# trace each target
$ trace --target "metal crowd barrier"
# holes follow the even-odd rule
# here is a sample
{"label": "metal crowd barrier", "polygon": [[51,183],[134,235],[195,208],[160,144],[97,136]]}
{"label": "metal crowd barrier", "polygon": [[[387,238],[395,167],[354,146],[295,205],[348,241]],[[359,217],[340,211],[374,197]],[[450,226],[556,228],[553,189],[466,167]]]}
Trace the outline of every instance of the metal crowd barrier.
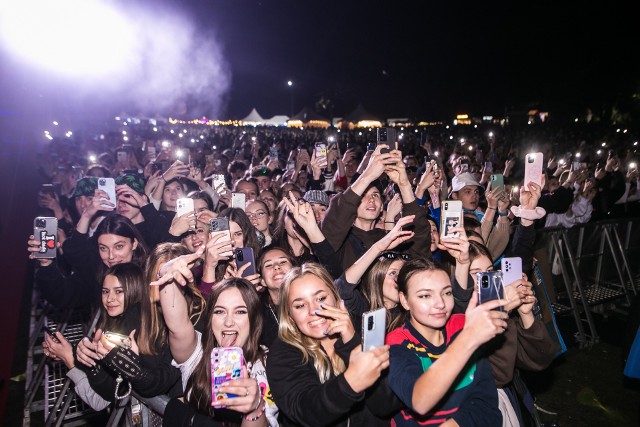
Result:
{"label": "metal crowd barrier", "polygon": [[542,244],[543,251],[556,275],[561,277],[564,287],[558,284],[554,290],[558,292],[552,306],[555,316],[572,314],[577,330],[576,339],[582,348],[600,341],[594,320],[594,314],[607,316],[615,312],[625,312],[638,292],[640,278],[636,260],[640,259],[640,218],[622,218],[578,225],[570,229],[558,227],[541,229],[537,241]]}
{"label": "metal crowd barrier", "polygon": [[[74,391],[72,382],[66,375],[68,370],[62,361],[56,361],[43,355],[44,325],[62,333],[73,346],[95,328],[99,314],[87,309],[58,310],[40,298],[38,292],[34,290],[30,318],[30,332],[27,359],[24,406],[23,413],[23,427],[30,427],[33,419],[35,425],[41,425],[40,412],[46,427],[55,426],[88,425],[90,420],[99,414],[82,401]],[[161,427],[165,407],[169,400],[168,396],[158,396],[151,398],[143,398],[133,391],[130,396],[117,404],[110,405],[107,427],[125,426],[129,427]]]}

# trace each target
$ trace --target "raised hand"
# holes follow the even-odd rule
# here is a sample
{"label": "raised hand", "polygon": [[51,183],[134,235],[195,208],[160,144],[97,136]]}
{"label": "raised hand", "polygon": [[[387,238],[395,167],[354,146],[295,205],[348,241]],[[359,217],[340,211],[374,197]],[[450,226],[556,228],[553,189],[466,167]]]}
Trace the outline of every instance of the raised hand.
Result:
{"label": "raised hand", "polygon": [[393,249],[413,237],[415,233],[412,231],[402,229],[402,227],[412,223],[415,218],[415,215],[410,215],[401,218],[387,234],[375,244],[376,248],[380,252]]}
{"label": "raised hand", "polygon": [[356,393],[362,392],[374,384],[378,379],[383,371],[389,367],[389,345],[377,347],[365,352],[362,351],[361,346],[357,346],[350,354],[349,365],[344,374],[346,381]]}
{"label": "raised hand", "polygon": [[503,333],[507,327],[508,314],[504,311],[494,310],[505,305],[507,301],[494,300],[478,305],[478,294],[474,289],[465,314],[466,319],[463,331],[468,332],[468,336],[476,349],[499,334]]}
{"label": "raised hand", "polygon": [[315,312],[319,316],[332,319],[324,334],[328,336],[339,334],[343,342],[345,343],[351,340],[355,334],[355,330],[349,314],[342,300],[341,299],[339,308],[333,307],[323,303],[320,305],[320,309]]}

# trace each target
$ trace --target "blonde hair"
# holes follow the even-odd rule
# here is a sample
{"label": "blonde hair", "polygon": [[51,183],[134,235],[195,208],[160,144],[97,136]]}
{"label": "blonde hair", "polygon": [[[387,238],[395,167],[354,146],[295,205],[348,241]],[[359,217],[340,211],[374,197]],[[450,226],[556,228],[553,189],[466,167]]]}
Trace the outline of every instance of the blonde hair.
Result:
{"label": "blonde hair", "polygon": [[329,379],[332,373],[338,375],[347,369],[344,362],[336,353],[330,358],[322,348],[320,341],[302,334],[292,317],[289,296],[290,288],[295,280],[304,280],[305,276],[315,276],[325,284],[329,292],[339,304],[340,298],[338,291],[326,269],[317,263],[306,263],[299,267],[294,267],[286,274],[281,287],[279,311],[279,336],[282,341],[295,347],[303,353],[303,362],[307,363],[311,357],[315,369],[322,384]]}

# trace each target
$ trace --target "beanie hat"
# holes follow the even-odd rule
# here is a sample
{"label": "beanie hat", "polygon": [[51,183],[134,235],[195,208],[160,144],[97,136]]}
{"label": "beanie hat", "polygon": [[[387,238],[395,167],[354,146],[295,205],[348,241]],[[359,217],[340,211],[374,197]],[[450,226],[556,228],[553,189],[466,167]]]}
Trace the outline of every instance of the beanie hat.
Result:
{"label": "beanie hat", "polygon": [[74,190],[73,197],[86,196],[93,196],[97,187],[97,177],[85,177],[76,181],[76,185]]}
{"label": "beanie hat", "polygon": [[141,175],[137,174],[123,174],[115,179],[115,185],[126,185],[141,195],[144,195],[145,181]]}
{"label": "beanie hat", "polygon": [[308,190],[304,195],[303,199],[312,204],[319,204],[328,207],[329,203],[329,199],[327,195],[324,191],[320,190]]}

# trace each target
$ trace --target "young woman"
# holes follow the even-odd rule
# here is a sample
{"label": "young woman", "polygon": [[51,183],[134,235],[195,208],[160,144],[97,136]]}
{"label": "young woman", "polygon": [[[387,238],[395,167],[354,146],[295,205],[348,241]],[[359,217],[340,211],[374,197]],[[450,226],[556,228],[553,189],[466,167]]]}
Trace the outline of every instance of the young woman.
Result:
{"label": "young woman", "polygon": [[279,321],[278,315],[279,311],[280,289],[285,276],[296,264],[294,257],[282,248],[274,247],[269,247],[264,250],[259,262],[260,273],[262,277],[262,286],[267,290],[260,293],[260,297],[263,304],[263,326],[260,343],[269,347],[277,337],[278,333]]}
{"label": "young woman", "polygon": [[[104,332],[113,332],[133,338],[134,333],[140,328],[140,307],[145,289],[142,271],[137,265],[130,263],[122,263],[109,268],[106,273],[103,281],[100,311],[100,318],[97,325],[96,336],[100,339]],[[43,346],[44,354],[62,360],[69,370],[66,375],[75,383],[75,389],[79,396],[95,410],[101,410],[108,406],[113,399],[116,391],[116,377],[111,370],[104,369],[108,361],[99,362],[93,359],[87,359],[82,351],[77,352],[77,361],[84,365],[81,370],[77,367],[72,347],[60,332],[55,332],[55,339],[47,335]],[[118,392],[120,397],[125,394],[128,384]],[[115,341],[108,344],[114,347]]]}
{"label": "young woman", "polygon": [[[78,358],[88,359],[88,363],[100,361],[128,381],[139,394],[145,397],[151,397],[161,394],[172,396],[180,396],[183,390],[179,370],[171,366],[171,355],[169,350],[167,333],[163,315],[160,309],[157,288],[145,286],[141,311],[140,327],[131,348],[116,347],[97,333],[92,343],[85,337],[78,345]],[[190,254],[184,246],[179,244],[166,243],[158,245],[150,255],[145,268],[146,274],[145,283],[149,283],[157,277],[160,267],[170,260],[186,254],[195,258],[201,254]],[[196,287],[191,284],[184,287],[185,298],[188,302],[188,308],[191,321],[197,325],[202,316],[204,302]]]}
{"label": "young woman", "polygon": [[[225,280],[215,286],[207,301],[207,307],[204,317],[204,328],[202,333],[196,330],[189,318],[187,301],[184,297],[181,284],[193,278],[189,274],[185,277],[183,267],[192,262],[200,254],[192,254],[165,264],[160,270],[162,277],[151,285],[159,288],[160,302],[169,332],[169,344],[175,365],[181,369],[186,403],[200,414],[211,416],[218,421],[234,422],[243,426],[268,425],[277,426],[277,407],[268,399],[269,389],[264,369],[265,355],[264,350],[257,342],[262,326],[262,319],[259,298],[251,283],[244,279],[236,278]],[[241,347],[247,364],[240,379],[229,381],[224,387],[227,392],[238,396],[215,401],[222,409],[212,408],[211,354],[214,347]],[[169,415],[174,423],[188,412],[183,406]],[[173,406],[181,406],[175,401]]]}
{"label": "young woman", "polygon": [[320,264],[309,263],[289,270],[281,289],[279,335],[270,350],[267,374],[274,399],[283,417],[282,426],[307,425],[340,426],[355,425],[375,425],[377,420],[369,408],[370,403],[373,409],[381,403],[364,398],[364,392],[377,381],[382,371],[388,367],[388,347],[384,346],[365,352],[361,351],[359,336],[355,332],[349,316],[327,271]]}
{"label": "young woman", "polygon": [[263,234],[265,240],[263,247],[270,245],[272,241],[271,225],[274,218],[267,204],[260,200],[254,200],[247,203],[245,211],[252,224],[257,230]]}
{"label": "young woman", "polygon": [[[513,385],[514,375],[516,367],[533,371],[539,371],[549,366],[555,356],[556,348],[543,322],[535,317],[532,312],[536,299],[531,285],[524,273],[522,279],[510,284],[506,283],[504,288],[507,301],[505,308],[510,314],[507,322],[508,327],[504,335],[491,341],[486,348],[492,372],[496,382],[504,426],[516,427],[521,425],[523,417],[519,410],[518,396]],[[456,297],[456,309],[464,310],[477,283],[476,273],[489,271],[493,269],[491,254],[488,248],[476,242],[467,240],[463,229],[458,239],[449,239],[441,245],[456,258],[455,277],[453,284],[453,291]],[[519,256],[522,260],[523,270],[529,270],[532,264],[535,233],[533,220],[521,218],[514,235],[511,247],[507,252],[507,256]],[[522,192],[520,210],[534,210],[540,195],[540,188],[536,184],[530,183],[531,192]]]}
{"label": "young woman", "polygon": [[[105,270],[117,264],[131,262],[141,266],[147,253],[147,249],[136,227],[126,218],[117,214],[111,214],[101,221],[92,237],[77,230],[63,244],[64,258],[71,266],[73,274],[67,274],[60,269],[57,260],[39,260],[40,267],[36,273],[36,282],[45,299],[55,306],[61,308],[77,307],[97,304],[100,293],[100,286]],[[33,252],[37,252],[40,243],[34,236],[30,236],[29,244],[30,258],[34,259]]]}
{"label": "young woman", "polygon": [[[247,248],[252,248],[256,261],[261,256],[261,247],[258,241],[257,229],[252,225],[247,215],[243,210],[236,208],[227,208],[219,213],[219,217],[227,217],[229,220],[229,231],[231,238],[232,249]],[[234,258],[219,259],[216,268],[216,281],[232,277],[240,276],[244,270],[237,270]],[[248,280],[258,286],[260,283],[260,278],[258,274],[247,276]]]}
{"label": "young woman", "polygon": [[409,320],[401,327],[391,332],[387,337],[387,344],[391,345],[388,384],[407,407],[394,417],[395,425],[402,426],[434,425],[449,426],[495,426],[501,423],[496,388],[487,360],[478,358],[476,353],[480,346],[505,330],[507,314],[493,309],[500,307],[501,301],[491,301],[478,306],[473,296],[465,315],[453,313],[454,301],[448,273],[431,261],[424,259],[412,259],[404,265],[398,277],[398,287],[401,305],[409,312]]}
{"label": "young woman", "polygon": [[279,201],[279,200],[275,193],[271,190],[266,189],[261,191],[257,199],[260,200],[267,204],[270,213],[275,217],[276,217]]}

